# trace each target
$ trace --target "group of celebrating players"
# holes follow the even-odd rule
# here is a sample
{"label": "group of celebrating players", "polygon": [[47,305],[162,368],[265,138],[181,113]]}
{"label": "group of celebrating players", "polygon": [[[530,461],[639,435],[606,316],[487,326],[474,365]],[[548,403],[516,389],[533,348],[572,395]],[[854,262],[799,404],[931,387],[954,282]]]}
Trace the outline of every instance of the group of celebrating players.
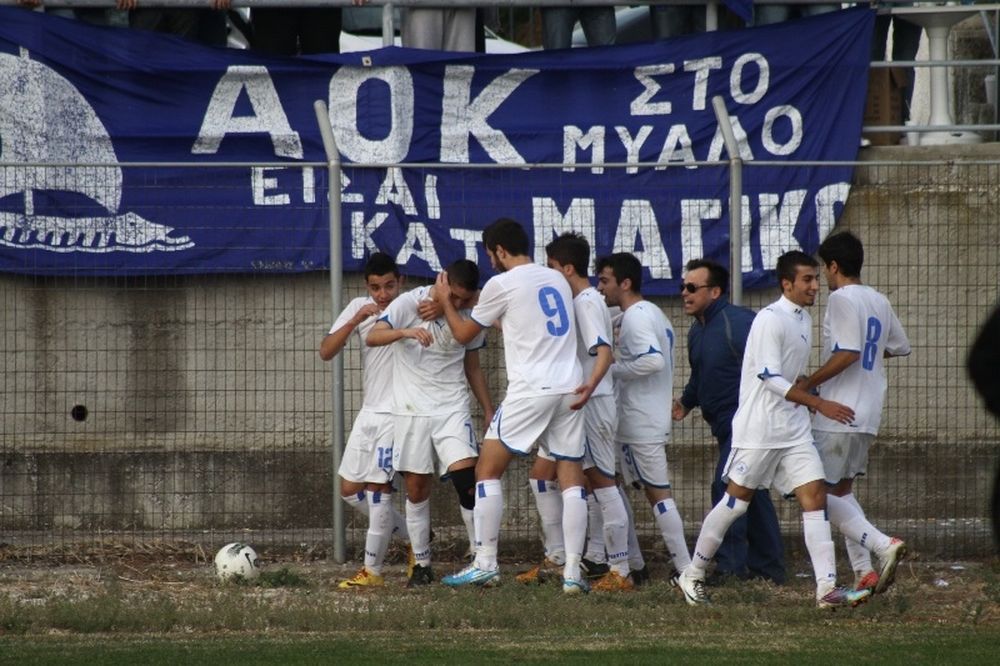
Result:
{"label": "group of celebrating players", "polygon": [[[591,248],[583,235],[564,233],[546,246],[547,267],[533,263],[528,236],[519,223],[502,217],[483,230],[483,243],[495,273],[480,290],[477,264],[462,259],[445,268],[434,284],[401,293],[403,279],[391,257],[373,253],[363,270],[368,296],[352,299],[322,342],[320,356],[331,360],[356,332],[362,343],[364,399],[345,449],[340,471],[343,499],[369,518],[363,567],[342,588],[383,586],[383,559],[393,535],[409,543],[408,586],[432,584],[430,494],[435,476],[450,479],[456,490],[474,558],[465,568],[440,580],[451,587],[496,585],[501,580],[497,557],[504,505],[502,476],[513,459],[537,452],[529,477],[542,528],[546,559],[516,579],[525,583],[557,577],[565,594],[629,591],[649,578],[635,532],[632,509],[618,480],[644,490],[675,570],[671,578],[691,605],[706,603],[705,573],[731,525],[745,513],[758,488],[773,488],[800,501],[805,539],[816,577],[816,603],[821,608],[855,605],[890,585],[907,545],[873,527],[851,492],[852,480],[865,471],[885,392],[884,357],[909,354],[907,336],[885,297],[859,281],[863,252],[859,239],[846,232],[831,235],[819,248],[831,294],[824,324],[824,364],[810,376],[804,374],[811,350],[812,323],[805,308],[815,303],[820,263],[798,250],[780,256],[776,269],[782,295],[753,318],[744,338],[725,331],[735,364],[731,432],[719,464],[725,491],[705,518],[692,555],[685,541],[683,522],[671,493],[666,453],[672,423],[700,404],[694,376],[681,402],[672,400],[674,330],[661,309],[642,297],[642,265],[631,253],[615,253],[595,260],[596,288],[590,280]],[[724,303],[726,270],[712,261],[689,261],[686,279],[681,292],[694,303]],[[488,328],[501,329],[508,386],[503,402],[495,409],[478,359]],[[844,534],[856,579],[854,587],[838,587],[831,522]],[[389,502],[394,474],[401,474],[406,493],[405,518]],[[489,425],[480,445],[469,408],[470,389]],[[694,327],[709,325],[701,307]]]}

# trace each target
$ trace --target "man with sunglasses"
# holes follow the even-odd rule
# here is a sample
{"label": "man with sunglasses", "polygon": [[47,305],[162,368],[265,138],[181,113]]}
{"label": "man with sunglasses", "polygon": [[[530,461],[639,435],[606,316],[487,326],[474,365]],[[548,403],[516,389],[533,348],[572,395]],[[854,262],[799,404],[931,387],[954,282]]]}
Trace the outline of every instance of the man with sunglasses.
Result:
{"label": "man with sunglasses", "polygon": [[[718,443],[719,454],[711,488],[713,506],[722,498],[726,485],[722,480],[723,468],[730,454],[732,438],[732,419],[738,407],[741,369],[748,334],[755,315],[752,310],[729,303],[726,294],[729,277],[728,270],[714,260],[696,259],[686,263],[681,293],[685,313],[695,318],[688,335],[688,353],[691,375],[681,397],[673,401],[672,414],[673,421],[681,421],[694,407],[699,407]],[[785,583],[784,550],[774,505],[767,489],[757,489],[746,513],[730,527],[715,555],[716,570],[707,583],[722,582],[730,578],[742,579],[757,578],[780,584]]]}

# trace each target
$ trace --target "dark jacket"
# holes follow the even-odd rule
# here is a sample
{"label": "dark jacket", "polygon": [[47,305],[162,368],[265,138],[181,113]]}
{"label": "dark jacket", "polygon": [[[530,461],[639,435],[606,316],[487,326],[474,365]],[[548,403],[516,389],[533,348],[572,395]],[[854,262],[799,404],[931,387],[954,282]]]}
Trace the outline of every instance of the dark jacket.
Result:
{"label": "dark jacket", "polygon": [[691,376],[680,399],[685,408],[690,409],[700,405],[704,417],[711,427],[713,437],[727,439],[731,433],[731,421],[738,405],[742,360],[749,331],[756,313],[749,309],[731,304],[724,298],[719,298],[705,310],[705,324],[697,320],[692,324],[688,337],[688,352]]}

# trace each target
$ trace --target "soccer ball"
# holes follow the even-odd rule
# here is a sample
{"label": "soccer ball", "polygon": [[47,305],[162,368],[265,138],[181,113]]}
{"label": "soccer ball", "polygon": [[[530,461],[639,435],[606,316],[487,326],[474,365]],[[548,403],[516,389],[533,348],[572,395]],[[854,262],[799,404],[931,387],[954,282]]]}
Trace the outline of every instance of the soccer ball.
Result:
{"label": "soccer ball", "polygon": [[227,581],[236,579],[249,580],[255,579],[259,576],[260,564],[257,554],[250,546],[239,542],[235,542],[226,545],[219,550],[214,559],[216,574],[220,580]]}

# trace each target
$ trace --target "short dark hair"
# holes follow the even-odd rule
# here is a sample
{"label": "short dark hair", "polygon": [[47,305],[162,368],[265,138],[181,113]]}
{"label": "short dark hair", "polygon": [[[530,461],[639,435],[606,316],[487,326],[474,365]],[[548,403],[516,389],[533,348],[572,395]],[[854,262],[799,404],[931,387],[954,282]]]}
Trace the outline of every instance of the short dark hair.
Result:
{"label": "short dark hair", "polygon": [[567,232],[559,236],[548,244],[545,249],[547,256],[562,265],[571,265],[579,276],[587,277],[590,258],[590,246],[588,240],[581,234],[574,232]]}
{"label": "short dark hair", "polygon": [[726,293],[729,281],[729,271],[719,263],[713,260],[701,258],[688,261],[685,267],[685,271],[688,272],[703,268],[708,270],[708,286],[720,288],[722,294]]}
{"label": "short dark hair", "polygon": [[507,253],[517,256],[522,255],[527,256],[530,251],[530,246],[528,236],[521,224],[509,218],[499,218],[486,227],[483,231],[483,241],[486,248],[494,253],[497,247],[503,247]]}
{"label": "short dark hair", "polygon": [[784,280],[794,282],[797,273],[798,267],[803,266],[814,268],[819,266],[818,261],[809,255],[797,250],[792,250],[783,254],[778,258],[776,266],[776,271],[779,281]]}
{"label": "short dark hair", "polygon": [[596,270],[599,274],[606,267],[610,268],[616,280],[619,284],[626,279],[631,280],[631,291],[635,293],[641,293],[642,277],[642,264],[634,254],[622,252],[599,258],[596,263]]}
{"label": "short dark hair", "polygon": [[398,278],[400,274],[399,268],[391,256],[382,252],[375,252],[370,256],[365,265],[363,275],[365,280],[372,276],[380,276],[392,273]]}
{"label": "short dark hair", "polygon": [[479,270],[477,264],[467,259],[461,259],[455,261],[446,268],[446,272],[450,283],[471,291],[477,290],[479,283]]}
{"label": "short dark hair", "polygon": [[828,236],[820,245],[817,253],[827,267],[836,260],[840,273],[847,277],[859,278],[864,260],[864,251],[862,241],[849,231],[842,231]]}

